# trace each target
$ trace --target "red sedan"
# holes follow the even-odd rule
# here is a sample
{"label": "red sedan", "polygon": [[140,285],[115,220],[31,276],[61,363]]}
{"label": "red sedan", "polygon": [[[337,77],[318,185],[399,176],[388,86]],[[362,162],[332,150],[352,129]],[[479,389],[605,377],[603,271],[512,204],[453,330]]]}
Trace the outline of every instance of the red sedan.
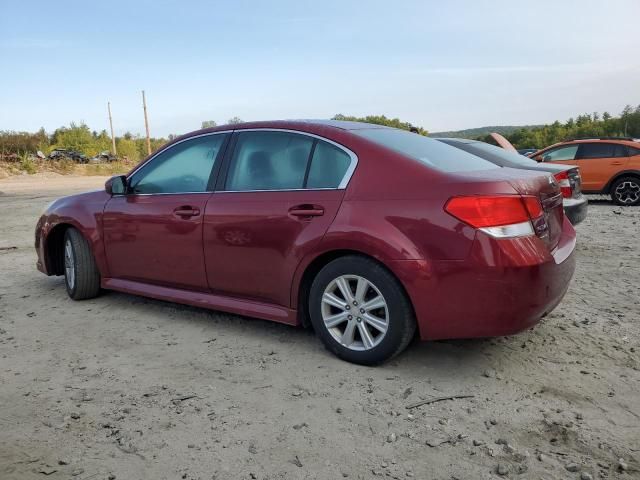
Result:
{"label": "red sedan", "polygon": [[476,156],[432,139],[400,130],[361,123],[330,121],[286,121],[250,123],[202,130],[177,138],[125,175],[111,178],[103,190],[62,198],[53,203],[38,221],[36,232],[37,268],[48,275],[64,275],[68,294],[75,300],[93,298],[104,288],[296,325],[312,325],[328,349],[343,359],[362,364],[377,364],[403,351],[417,330],[421,340],[509,335],[530,327],[559,303],[567,289],[574,270],[575,232],[563,214],[561,189],[549,174],[499,167]]}

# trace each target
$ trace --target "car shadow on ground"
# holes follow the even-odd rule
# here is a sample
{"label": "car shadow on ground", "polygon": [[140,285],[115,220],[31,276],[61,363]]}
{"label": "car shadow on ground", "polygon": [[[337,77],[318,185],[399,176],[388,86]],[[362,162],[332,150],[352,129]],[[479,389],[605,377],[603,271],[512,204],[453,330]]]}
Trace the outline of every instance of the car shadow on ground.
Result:
{"label": "car shadow on ground", "polygon": [[[260,319],[221,312],[112,291],[106,291],[95,300],[114,304],[111,309],[126,311],[131,321],[135,321],[138,312],[142,315],[152,314],[154,318],[164,321],[177,322],[197,326],[205,337],[244,338],[244,342],[260,344],[271,341],[277,344],[286,343],[292,345],[291,361],[295,361],[296,355],[307,353],[323,357],[321,361],[336,360],[348,366],[324,348],[311,327],[307,328],[297,327]],[[402,354],[375,368],[386,370],[390,369],[397,373],[404,370],[412,371],[418,368],[427,368],[437,376],[439,370],[445,375],[450,375],[452,367],[461,373],[468,370],[476,372],[484,364],[489,364],[492,358],[497,359],[514,351],[520,352],[519,345],[523,342],[516,337],[502,337],[501,344],[495,339],[472,339],[429,341],[420,341],[416,331],[416,337]],[[504,342],[515,344],[505,348]]]}

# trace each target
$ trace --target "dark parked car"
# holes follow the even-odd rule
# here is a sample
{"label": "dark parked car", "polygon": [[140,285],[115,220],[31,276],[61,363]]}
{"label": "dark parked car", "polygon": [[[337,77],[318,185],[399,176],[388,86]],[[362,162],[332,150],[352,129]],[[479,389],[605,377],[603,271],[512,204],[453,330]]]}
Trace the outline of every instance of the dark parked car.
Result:
{"label": "dark parked car", "polygon": [[581,179],[578,167],[570,165],[555,165],[547,163],[539,163],[534,160],[524,156],[484,142],[455,138],[438,138],[442,142],[481,157],[499,166],[504,167],[531,170],[551,173],[560,185],[563,197],[564,212],[574,226],[586,218],[588,207],[588,201],[581,191]]}
{"label": "dark parked car", "polygon": [[575,231],[564,216],[560,188],[547,173],[499,167],[475,155],[414,133],[369,124],[331,121],[282,121],[250,123],[200,130],[175,139],[124,176],[112,177],[102,190],[62,198],[53,203],[39,219],[36,230],[37,268],[48,275],[64,275],[67,292],[76,301],[93,297],[105,288],[295,325],[312,325],[328,349],[343,359],[363,364],[377,364],[403,351],[417,330],[421,340],[509,335],[531,327],[562,300],[574,271]]}
{"label": "dark parked car", "polygon": [[111,152],[107,151],[103,151],[93,157],[88,161],[91,163],[95,163],[114,162],[118,160],[118,157],[112,154]]}
{"label": "dark parked car", "polygon": [[56,160],[63,160],[68,159],[80,163],[88,163],[89,161],[88,157],[80,152],[73,150],[59,148],[53,150],[48,156],[49,159]]}

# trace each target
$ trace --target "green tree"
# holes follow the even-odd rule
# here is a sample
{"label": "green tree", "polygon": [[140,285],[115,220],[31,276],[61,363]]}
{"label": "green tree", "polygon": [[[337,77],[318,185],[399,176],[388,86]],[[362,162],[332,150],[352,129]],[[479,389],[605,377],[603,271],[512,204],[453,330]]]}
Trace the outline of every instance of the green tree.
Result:
{"label": "green tree", "polygon": [[75,150],[85,154],[86,155],[95,155],[97,153],[96,143],[88,126],[83,121],[79,124],[72,122],[69,127],[62,127],[54,131],[52,140],[53,148],[61,148]]}
{"label": "green tree", "polygon": [[216,121],[212,120],[207,120],[209,121],[202,121],[201,126],[202,129],[216,127],[217,125]]}
{"label": "green tree", "polygon": [[128,138],[126,135],[116,139],[116,146],[119,158],[126,158],[132,161],[138,161],[142,158],[136,142],[131,135]]}
{"label": "green tree", "polygon": [[572,117],[563,124],[556,122],[538,127],[521,129],[504,136],[517,148],[542,148],[569,138],[615,136],[628,136],[636,138],[640,137],[640,104],[635,109],[630,105],[626,105],[618,117],[613,117],[610,113],[604,112],[601,117],[597,112],[577,116],[574,121]]}
{"label": "green tree", "polygon": [[243,120],[240,118],[236,116],[234,116],[227,121],[227,124],[236,124],[243,123]]}

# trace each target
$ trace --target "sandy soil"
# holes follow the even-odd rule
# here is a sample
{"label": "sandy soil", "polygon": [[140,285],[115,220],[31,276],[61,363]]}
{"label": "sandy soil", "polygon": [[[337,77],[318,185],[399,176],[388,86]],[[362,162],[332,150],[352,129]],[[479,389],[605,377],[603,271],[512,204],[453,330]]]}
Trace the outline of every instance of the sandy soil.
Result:
{"label": "sandy soil", "polygon": [[[341,362],[325,351],[310,331],[111,292],[93,300],[75,303],[66,296],[62,278],[45,277],[34,269],[33,230],[39,211],[55,197],[103,185],[104,178],[40,175],[0,180],[0,388],[0,478],[155,479],[241,479],[366,478],[477,479],[505,477],[539,479],[640,478],[640,208],[618,208],[603,200],[592,202],[588,219],[579,226],[578,268],[565,301],[535,329],[513,337],[489,340],[413,343],[404,355],[381,367],[367,368]],[[419,400],[451,395],[474,395],[409,409],[405,408]]]}

